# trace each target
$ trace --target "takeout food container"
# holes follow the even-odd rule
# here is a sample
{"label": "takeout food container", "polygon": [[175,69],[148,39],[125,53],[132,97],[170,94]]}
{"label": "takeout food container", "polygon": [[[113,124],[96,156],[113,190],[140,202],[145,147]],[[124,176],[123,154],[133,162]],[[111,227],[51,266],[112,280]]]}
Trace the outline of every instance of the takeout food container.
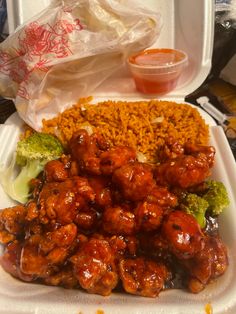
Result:
{"label": "takeout food container", "polygon": [[154,49],[147,49],[141,52],[137,53],[133,55],[128,58],[128,65],[131,73],[135,82],[136,87],[139,92],[146,94],[164,95],[176,88],[179,79],[188,63],[188,58],[187,54],[183,51],[175,49],[165,48],[158,48]]}
{"label": "takeout food container", "polygon": [[[68,290],[61,288],[21,282],[13,278],[0,268],[0,314],[94,314],[101,310],[106,314],[124,314],[128,313],[143,314],[206,314],[205,307],[209,302],[213,309],[214,314],[236,314],[236,221],[235,217],[236,199],[236,181],[235,162],[223,131],[207,114],[201,111],[202,115],[210,126],[211,143],[216,149],[216,162],[212,176],[224,183],[228,191],[231,203],[227,211],[221,216],[220,225],[221,235],[229,250],[230,262],[227,272],[215,282],[211,284],[203,291],[196,295],[180,290],[163,291],[158,298],[153,299],[118,293],[114,293],[108,297],[93,295],[77,290]],[[179,87],[169,93],[167,99],[183,103],[185,96],[198,88],[205,79],[210,70],[213,39],[214,19],[214,0],[183,0],[179,1],[165,0],[154,1],[147,0],[145,4],[154,10],[160,11],[163,17],[164,25],[158,41],[154,46],[180,49],[186,52],[189,58],[189,64],[187,69],[181,77]],[[136,91],[135,85],[128,71],[124,68],[121,72],[117,73],[96,90],[94,94],[96,101],[108,99],[137,100],[141,100],[144,96]],[[39,1],[23,0],[8,0],[8,7],[10,11],[9,22],[11,32],[17,26],[42,9],[50,0]],[[9,141],[9,129],[0,134],[0,155],[14,150],[21,124],[18,116],[14,115],[8,120],[7,124],[16,126],[16,130]],[[1,208],[12,204],[0,188]]]}

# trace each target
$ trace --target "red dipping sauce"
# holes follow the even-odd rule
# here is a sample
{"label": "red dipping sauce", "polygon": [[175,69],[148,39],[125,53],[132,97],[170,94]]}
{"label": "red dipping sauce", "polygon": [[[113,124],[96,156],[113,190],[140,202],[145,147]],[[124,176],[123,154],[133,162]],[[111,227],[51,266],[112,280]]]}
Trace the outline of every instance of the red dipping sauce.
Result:
{"label": "red dipping sauce", "polygon": [[137,90],[143,93],[148,94],[155,94],[160,95],[168,93],[173,90],[176,86],[179,78],[182,73],[188,62],[188,58],[186,53],[182,51],[173,49],[164,48],[162,49],[151,49],[143,51],[137,54],[131,56],[128,61],[129,66],[130,70],[135,82]]}

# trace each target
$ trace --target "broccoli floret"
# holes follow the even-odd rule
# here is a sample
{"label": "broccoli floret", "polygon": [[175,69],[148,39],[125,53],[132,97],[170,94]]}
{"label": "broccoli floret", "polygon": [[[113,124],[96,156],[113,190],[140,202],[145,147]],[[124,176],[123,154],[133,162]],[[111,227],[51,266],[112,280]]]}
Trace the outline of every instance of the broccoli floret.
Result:
{"label": "broccoli floret", "polygon": [[63,149],[61,142],[57,138],[52,135],[44,133],[34,133],[27,138],[22,140],[17,143],[16,154],[16,163],[20,166],[25,166],[28,161],[38,160],[44,163],[51,160],[55,159],[61,156]]}
{"label": "broccoli floret", "polygon": [[[47,162],[54,159],[58,159],[63,153],[63,147],[60,141],[55,137],[51,135],[44,133],[33,133],[31,136],[18,142],[15,154],[9,167],[1,172],[1,182],[6,193],[13,199],[21,203],[25,203],[30,195],[30,180],[37,177],[44,167]],[[19,166],[19,172],[15,175],[16,170],[16,166]]]}
{"label": "broccoli floret", "polygon": [[187,193],[183,198],[180,205],[180,208],[189,214],[193,215],[195,217],[199,224],[201,228],[204,228],[206,224],[206,220],[205,215],[207,209],[209,205],[207,201],[201,197],[195,194],[189,193]]}
{"label": "broccoli floret", "polygon": [[206,191],[200,196],[196,194],[188,193],[183,196],[180,202],[180,208],[186,212],[194,216],[198,222],[202,229],[206,224],[206,220],[205,215],[208,211],[210,215],[215,216],[219,215],[229,204],[229,199],[226,188],[222,182],[215,181],[213,180],[205,181],[206,185]]}
{"label": "broccoli floret", "polygon": [[211,215],[216,216],[220,214],[230,203],[227,191],[223,183],[213,180],[208,180],[207,182],[206,180],[207,190],[202,197],[203,197],[203,199],[207,201],[209,205],[208,210]]}

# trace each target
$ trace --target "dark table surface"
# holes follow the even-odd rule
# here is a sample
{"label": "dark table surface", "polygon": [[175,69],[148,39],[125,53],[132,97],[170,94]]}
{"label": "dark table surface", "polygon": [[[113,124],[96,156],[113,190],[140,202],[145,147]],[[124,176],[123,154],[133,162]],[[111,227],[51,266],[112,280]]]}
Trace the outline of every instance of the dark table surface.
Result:
{"label": "dark table surface", "polygon": [[8,117],[12,115],[16,110],[14,103],[10,100],[6,100],[6,99],[0,97],[0,124],[2,124],[6,121]]}

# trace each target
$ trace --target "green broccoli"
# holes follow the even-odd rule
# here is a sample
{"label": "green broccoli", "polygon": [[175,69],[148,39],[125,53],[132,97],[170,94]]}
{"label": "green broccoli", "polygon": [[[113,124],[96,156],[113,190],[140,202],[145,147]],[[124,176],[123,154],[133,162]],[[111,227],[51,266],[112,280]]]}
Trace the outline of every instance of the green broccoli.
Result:
{"label": "green broccoli", "polygon": [[[35,132],[29,137],[18,142],[17,146],[16,151],[9,167],[1,172],[1,182],[6,193],[13,199],[21,203],[25,203],[30,195],[30,187],[29,183],[31,179],[36,178],[43,169],[46,163],[51,160],[59,158],[63,153],[63,147],[60,141],[55,137],[51,135],[44,133],[37,133]],[[19,172],[15,175],[16,170],[16,166],[19,166]]]}
{"label": "green broccoli", "polygon": [[201,228],[204,228],[206,224],[206,220],[205,216],[206,210],[207,210],[209,205],[207,201],[201,197],[195,194],[189,193],[187,193],[183,198],[181,201],[180,208],[189,214],[193,215],[195,217],[199,224]]}
{"label": "green broccoli", "polygon": [[210,215],[215,216],[219,215],[229,204],[229,199],[226,188],[222,182],[211,180],[209,180],[204,183],[206,183],[206,188],[204,192],[200,196],[196,194],[188,193],[183,196],[180,202],[180,208],[186,212],[194,216],[198,222],[202,229],[206,224],[206,220],[205,215],[208,211]]}
{"label": "green broccoli", "polygon": [[230,203],[227,191],[223,183],[213,180],[209,180],[205,182],[207,186],[207,191],[202,195],[203,199],[207,201],[209,205],[208,210],[211,215],[216,216],[220,214]]}

